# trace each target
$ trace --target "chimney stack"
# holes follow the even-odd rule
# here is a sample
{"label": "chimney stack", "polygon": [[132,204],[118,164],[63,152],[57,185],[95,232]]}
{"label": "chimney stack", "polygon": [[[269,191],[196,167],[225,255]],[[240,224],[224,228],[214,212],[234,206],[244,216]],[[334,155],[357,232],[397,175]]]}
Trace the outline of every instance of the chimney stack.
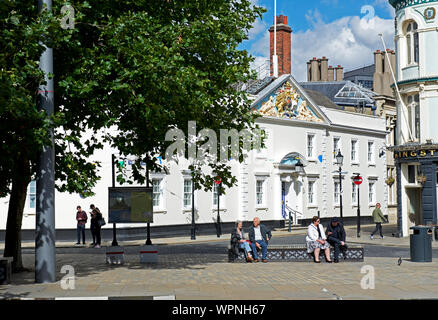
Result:
{"label": "chimney stack", "polygon": [[336,72],[336,80],[337,82],[342,81],[343,81],[343,67],[342,67],[339,65],[335,68]]}
{"label": "chimney stack", "polygon": [[[278,69],[278,75],[279,77],[284,74],[291,74],[291,37],[292,29],[287,24],[287,16],[280,15],[276,17],[277,26],[276,27],[277,34],[276,38],[277,42]],[[274,44],[274,26],[271,26],[269,30],[270,34],[270,50],[271,72],[271,76],[273,76],[273,66]]]}
{"label": "chimney stack", "polygon": [[[391,74],[391,70],[386,56],[386,52],[384,51],[377,50],[374,54],[375,71],[373,77],[373,91],[380,95],[391,96],[395,96],[391,87],[393,83],[393,79]],[[395,73],[395,51],[393,50],[387,49],[387,51],[391,65]]]}
{"label": "chimney stack", "polygon": [[328,60],[324,55],[321,60],[320,71],[321,69],[321,81],[323,81],[327,82],[328,80]]}
{"label": "chimney stack", "polygon": [[333,66],[329,66],[328,69],[328,81],[330,82],[334,82],[335,80],[335,74]]}
{"label": "chimney stack", "polygon": [[315,56],[310,62],[311,64],[311,76],[312,80],[310,81],[315,82],[320,81],[320,74],[319,63]]}
{"label": "chimney stack", "polygon": [[330,65],[330,69],[328,66],[328,59],[324,55],[320,60],[315,57],[308,62],[307,63],[308,81],[311,82],[317,82],[322,81],[326,82],[329,81],[333,81],[334,77],[333,69]]}

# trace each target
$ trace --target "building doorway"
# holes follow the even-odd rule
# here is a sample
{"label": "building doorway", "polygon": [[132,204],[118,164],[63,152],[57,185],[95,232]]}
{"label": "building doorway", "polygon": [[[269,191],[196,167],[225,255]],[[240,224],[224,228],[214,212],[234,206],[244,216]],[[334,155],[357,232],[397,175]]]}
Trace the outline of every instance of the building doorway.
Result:
{"label": "building doorway", "polygon": [[289,180],[289,179],[282,181],[282,196],[283,210],[285,218],[287,219],[289,215],[289,212],[291,209],[297,212],[301,215],[303,212],[302,193],[303,195],[303,183],[296,178],[294,178]]}
{"label": "building doorway", "polygon": [[409,228],[416,225],[420,225],[423,224],[422,205],[422,189],[420,188],[406,188],[407,199],[408,203],[407,207],[408,209],[408,213],[407,211],[408,216]]}

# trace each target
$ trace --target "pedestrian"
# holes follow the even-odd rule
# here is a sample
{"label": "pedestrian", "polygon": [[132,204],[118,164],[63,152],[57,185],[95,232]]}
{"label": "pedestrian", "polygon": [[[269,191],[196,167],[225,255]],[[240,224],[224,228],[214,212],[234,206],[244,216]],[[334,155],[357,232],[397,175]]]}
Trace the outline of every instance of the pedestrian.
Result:
{"label": "pedestrian", "polygon": [[86,212],[81,209],[81,206],[78,205],[77,208],[76,218],[77,222],[77,241],[76,245],[80,245],[80,237],[82,233],[82,242],[85,246],[85,226],[87,222],[88,218]]}
{"label": "pedestrian", "polygon": [[376,225],[376,226],[375,230],[371,233],[370,238],[372,241],[374,238],[374,234],[378,232],[376,231],[379,231],[382,240],[384,237],[382,227],[382,222],[388,222],[383,213],[381,210],[381,204],[377,202],[376,207],[373,211],[372,215],[374,222]]}
{"label": "pedestrian", "polygon": [[100,222],[102,218],[102,215],[99,209],[92,204],[90,205],[91,213],[90,211],[91,219],[91,231],[93,239],[93,241],[92,246],[96,248],[101,248],[101,227]]}
{"label": "pedestrian", "polygon": [[306,238],[307,247],[307,251],[309,254],[314,253],[314,263],[320,263],[319,256],[321,250],[324,250],[326,259],[326,262],[331,263],[330,254],[330,245],[327,241],[326,235],[325,235],[323,226],[320,223],[319,217],[315,216],[312,219],[312,223],[308,226],[308,230]]}
{"label": "pedestrian", "polygon": [[339,262],[339,255],[340,251],[344,251],[343,252],[344,259],[346,259],[346,251],[348,247],[346,243],[346,233],[343,225],[339,221],[338,217],[331,218],[331,220],[326,230],[327,240],[330,245],[334,247],[334,262],[337,263]]}
{"label": "pedestrian", "polygon": [[243,249],[245,253],[246,261],[250,262],[254,261],[250,253],[252,250],[249,243],[247,242],[250,242],[245,239],[245,235],[243,229],[243,222],[238,220],[236,223],[236,228],[232,230],[231,239],[231,243],[234,255],[237,258],[239,254],[239,249]]}
{"label": "pedestrian", "polygon": [[262,262],[267,263],[267,253],[268,243],[272,237],[271,231],[265,226],[260,224],[260,220],[257,216],[253,220],[253,226],[251,226],[248,233],[249,235],[249,239],[251,243],[251,247],[254,258],[254,262],[259,262],[257,250],[259,248],[262,252]]}

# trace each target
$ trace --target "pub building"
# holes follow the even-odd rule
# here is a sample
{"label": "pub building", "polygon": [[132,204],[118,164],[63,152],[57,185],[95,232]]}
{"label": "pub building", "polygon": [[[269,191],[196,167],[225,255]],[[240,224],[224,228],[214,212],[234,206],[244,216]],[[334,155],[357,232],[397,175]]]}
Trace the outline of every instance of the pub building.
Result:
{"label": "pub building", "polygon": [[438,55],[438,39],[436,32],[438,25],[438,18],[436,14],[438,7],[438,1],[422,1],[389,0],[396,12],[395,20],[396,72],[397,86],[393,86],[396,91],[397,102],[397,140],[394,147],[389,149],[394,152],[394,158],[396,162],[398,189],[397,193],[398,207],[397,213],[398,229],[398,236],[405,237],[409,235],[411,225],[437,225],[437,201],[438,127],[436,123],[438,116],[438,65],[435,60]]}

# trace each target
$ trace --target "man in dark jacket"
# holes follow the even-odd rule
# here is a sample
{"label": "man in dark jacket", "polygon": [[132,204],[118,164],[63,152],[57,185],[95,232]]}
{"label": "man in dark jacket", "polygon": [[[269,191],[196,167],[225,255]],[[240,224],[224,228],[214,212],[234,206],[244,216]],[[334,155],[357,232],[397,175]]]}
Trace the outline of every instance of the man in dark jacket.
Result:
{"label": "man in dark jacket", "polygon": [[337,263],[339,262],[339,258],[338,260],[340,250],[342,250],[344,254],[344,260],[345,258],[345,252],[348,247],[345,242],[346,240],[346,235],[345,230],[343,226],[336,217],[331,219],[331,221],[326,230],[327,240],[334,248],[334,262]]}
{"label": "man in dark jacket", "polygon": [[254,262],[259,262],[258,256],[257,249],[261,249],[262,253],[262,262],[266,263],[267,251],[268,243],[272,236],[271,232],[265,225],[260,224],[260,220],[257,216],[253,220],[253,226],[250,227],[248,234],[254,258]]}

